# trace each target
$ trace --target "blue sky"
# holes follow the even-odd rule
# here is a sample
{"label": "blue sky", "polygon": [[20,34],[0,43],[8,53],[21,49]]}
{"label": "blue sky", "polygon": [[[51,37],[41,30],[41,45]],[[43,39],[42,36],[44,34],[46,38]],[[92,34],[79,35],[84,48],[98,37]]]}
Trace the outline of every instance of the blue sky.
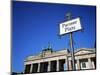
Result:
{"label": "blue sky", "polygon": [[59,35],[59,24],[64,21],[67,20],[65,16],[66,13],[71,12],[72,14],[72,18],[80,17],[81,19],[81,23],[83,30],[81,31],[75,32],[73,33],[74,45],[75,49],[82,48],[93,48],[95,43],[96,36],[96,16],[95,18],[96,12],[96,7],[94,6],[83,6],[79,5],[61,4],[42,3],[34,2],[23,2],[13,1],[12,12],[12,71],[19,72],[23,72],[24,68],[24,61],[27,56],[31,55],[35,55],[42,51],[42,49],[47,47],[48,46],[48,42],[50,42],[53,50],[55,51],[67,48],[69,49],[70,48],[69,41],[69,34],[66,34],[66,35],[59,38],[58,33]]}

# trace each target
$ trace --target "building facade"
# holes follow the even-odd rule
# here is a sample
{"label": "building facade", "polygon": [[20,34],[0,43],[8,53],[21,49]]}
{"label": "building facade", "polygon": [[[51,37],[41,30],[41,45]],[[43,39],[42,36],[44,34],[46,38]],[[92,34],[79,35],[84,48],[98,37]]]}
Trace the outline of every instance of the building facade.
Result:
{"label": "building facade", "polygon": [[[49,72],[65,71],[69,71],[72,70],[72,65],[71,52],[67,49],[62,50],[58,51],[54,51],[50,48],[46,48],[48,49],[45,49],[39,54],[35,56],[28,56],[24,61],[25,70],[24,71],[25,74],[34,73]],[[95,49],[81,48],[82,49],[75,50],[74,57],[75,55],[75,67],[76,69],[74,70],[78,70],[91,69],[96,69],[96,54]]]}

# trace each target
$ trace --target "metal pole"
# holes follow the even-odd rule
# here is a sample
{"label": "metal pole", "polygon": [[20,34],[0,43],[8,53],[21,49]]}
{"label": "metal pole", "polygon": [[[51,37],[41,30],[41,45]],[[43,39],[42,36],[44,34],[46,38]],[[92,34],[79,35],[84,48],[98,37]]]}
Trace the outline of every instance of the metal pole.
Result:
{"label": "metal pole", "polygon": [[[70,34],[70,46],[72,59],[72,67],[74,71],[75,69],[75,61],[74,56],[74,52],[73,39],[72,32],[68,33]],[[71,13],[67,13],[66,15],[68,20],[72,19],[71,18]]]}
{"label": "metal pole", "polygon": [[72,67],[74,71],[75,69],[75,62],[74,55],[74,51],[73,40],[72,31],[70,34],[70,47],[72,54],[71,53],[72,57]]}

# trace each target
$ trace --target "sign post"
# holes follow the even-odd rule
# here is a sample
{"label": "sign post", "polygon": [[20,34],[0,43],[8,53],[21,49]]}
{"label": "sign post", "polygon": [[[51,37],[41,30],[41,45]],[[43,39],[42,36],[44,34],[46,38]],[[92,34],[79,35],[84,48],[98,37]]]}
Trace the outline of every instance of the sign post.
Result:
{"label": "sign post", "polygon": [[[74,71],[75,69],[75,63],[74,54],[74,50],[73,41],[72,32],[68,33],[70,34],[70,48],[72,52],[71,55],[72,53],[72,65]],[[71,18],[71,13],[69,13],[66,15],[68,18],[69,21]]]}
{"label": "sign post", "polygon": [[75,63],[74,50],[73,42],[72,31],[70,34],[70,48],[72,52],[72,65],[74,71],[75,69]]}
{"label": "sign post", "polygon": [[75,69],[75,62],[74,51],[73,38],[72,34],[75,30],[76,31],[83,29],[81,28],[80,19],[81,18],[72,19],[71,21],[71,13],[67,13],[67,16],[66,14],[68,21],[64,22],[60,24],[60,35],[61,35],[69,33],[70,37],[70,47],[71,51],[72,63],[72,67],[74,71]]}

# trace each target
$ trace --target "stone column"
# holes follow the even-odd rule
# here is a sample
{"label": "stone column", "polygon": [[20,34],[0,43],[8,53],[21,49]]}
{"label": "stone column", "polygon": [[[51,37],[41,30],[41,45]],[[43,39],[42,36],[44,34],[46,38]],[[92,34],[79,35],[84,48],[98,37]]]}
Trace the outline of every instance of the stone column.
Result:
{"label": "stone column", "polygon": [[38,63],[38,68],[37,72],[40,72],[40,63]]}
{"label": "stone column", "polygon": [[25,74],[26,66],[26,65],[24,65],[24,72]]}
{"label": "stone column", "polygon": [[95,68],[94,61],[92,61],[92,66],[94,70]]}
{"label": "stone column", "polygon": [[70,59],[69,61],[68,70],[72,70],[72,64]]}
{"label": "stone column", "polygon": [[30,70],[30,74],[31,72],[32,74],[33,64],[31,64]]}
{"label": "stone column", "polygon": [[48,63],[48,72],[50,72],[51,64],[50,60]]}
{"label": "stone column", "polygon": [[92,62],[90,58],[88,58],[88,61],[89,69],[93,69],[93,67]]}
{"label": "stone column", "polygon": [[79,59],[75,60],[77,61],[77,69],[80,70],[81,68],[80,64]]}
{"label": "stone column", "polygon": [[57,66],[56,71],[59,71],[59,60],[57,60]]}
{"label": "stone column", "polygon": [[65,59],[66,69],[64,70],[68,70],[68,59],[67,58]]}

